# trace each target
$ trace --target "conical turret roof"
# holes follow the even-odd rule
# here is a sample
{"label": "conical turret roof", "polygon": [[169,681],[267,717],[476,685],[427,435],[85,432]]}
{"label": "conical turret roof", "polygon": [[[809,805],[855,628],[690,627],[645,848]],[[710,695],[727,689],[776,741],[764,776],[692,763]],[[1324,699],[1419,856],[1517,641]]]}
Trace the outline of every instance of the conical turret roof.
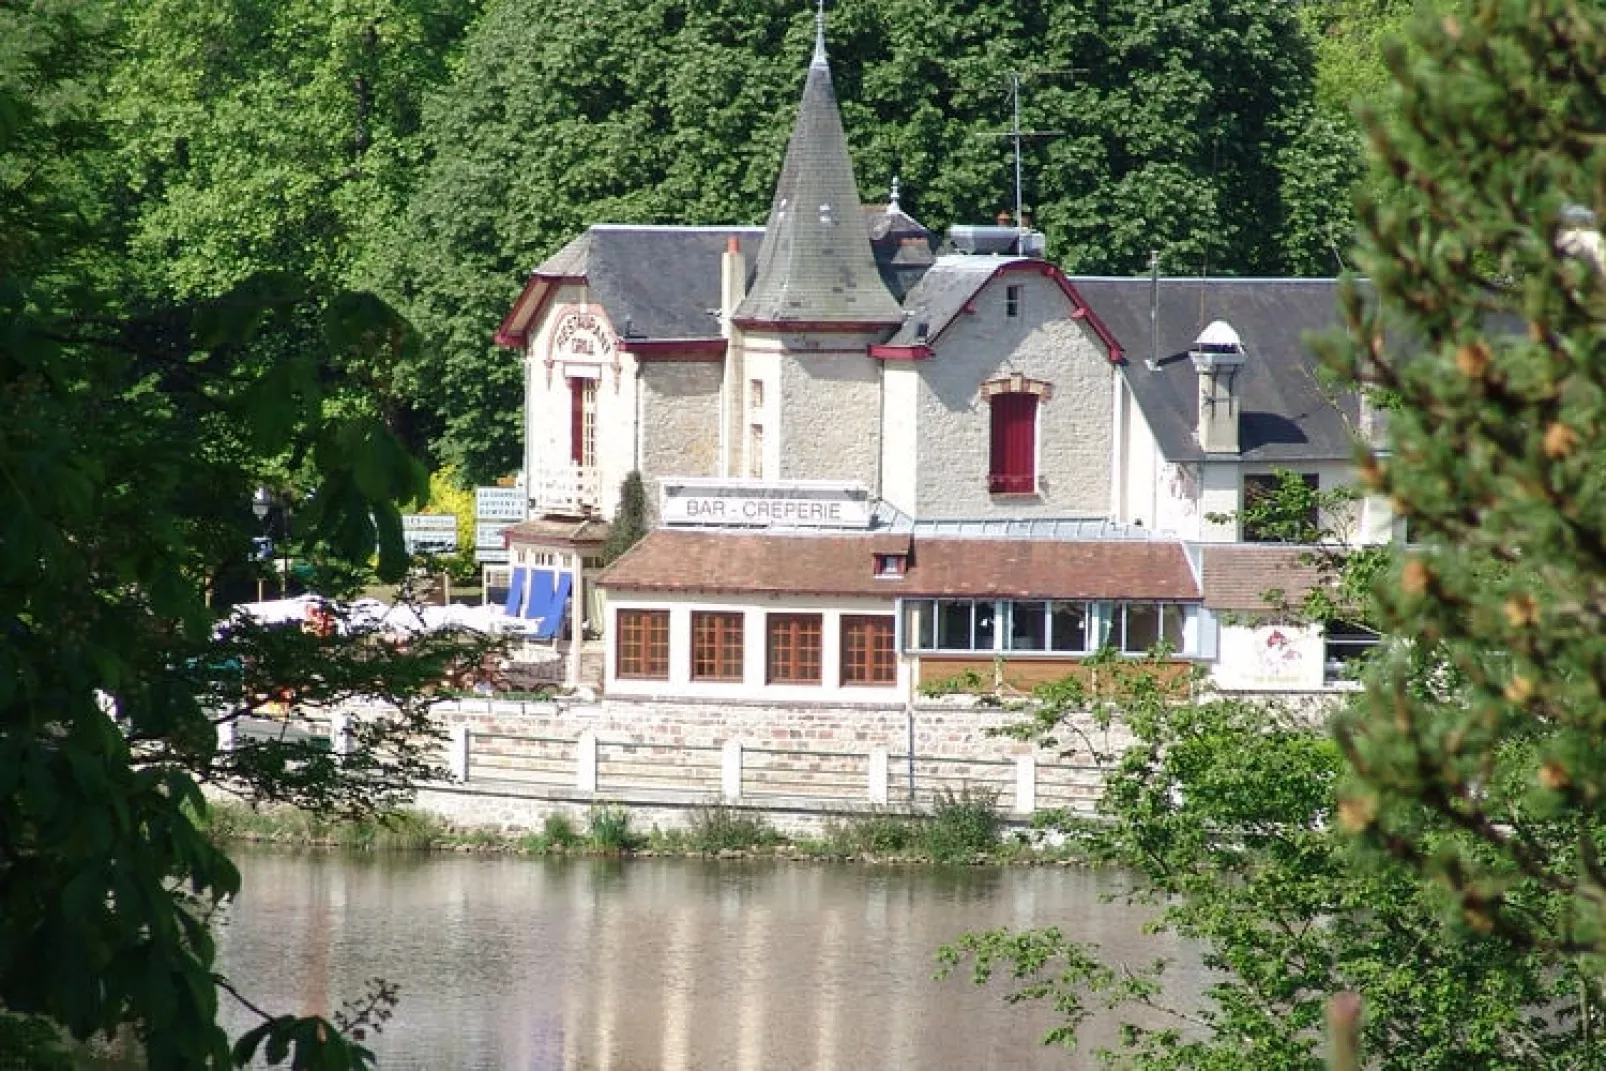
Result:
{"label": "conical turret roof", "polygon": [[894,325],[902,322],[902,309],[883,283],[874,259],[825,52],[822,29],[817,32],[816,46],[762,242],[754,283],[734,316],[743,325]]}

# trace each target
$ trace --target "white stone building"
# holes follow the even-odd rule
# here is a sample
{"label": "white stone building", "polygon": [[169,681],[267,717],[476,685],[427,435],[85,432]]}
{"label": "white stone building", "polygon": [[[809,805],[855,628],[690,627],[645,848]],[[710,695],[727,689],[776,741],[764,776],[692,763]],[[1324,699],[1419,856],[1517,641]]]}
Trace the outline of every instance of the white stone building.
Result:
{"label": "white stone building", "polygon": [[[817,45],[766,227],[592,226],[534,272],[496,335],[525,358],[525,481],[542,540],[515,548],[515,564],[566,563],[594,587],[581,547],[552,542],[553,521],[613,518],[626,475],[641,473],[657,529],[600,577],[607,604],[587,599],[585,618],[606,643],[601,682],[610,694],[896,702],[924,678],[967,671],[1025,686],[1055,676],[1105,644],[1136,654],[1160,639],[1232,688],[1315,691],[1360,640],[1328,650],[1320,630],[1265,623],[1256,585],[1297,589],[1312,577],[1284,547],[1206,551],[1245,538],[1235,514],[1260,483],[1287,469],[1326,489],[1349,483],[1357,402],[1322,389],[1303,333],[1333,325],[1336,288],[1332,281],[1071,278],[1033,252],[1042,237],[1017,227],[958,228],[945,248],[898,205],[861,206],[821,39]],[[1393,525],[1384,504],[1364,499],[1324,524],[1359,542],[1389,539]]]}

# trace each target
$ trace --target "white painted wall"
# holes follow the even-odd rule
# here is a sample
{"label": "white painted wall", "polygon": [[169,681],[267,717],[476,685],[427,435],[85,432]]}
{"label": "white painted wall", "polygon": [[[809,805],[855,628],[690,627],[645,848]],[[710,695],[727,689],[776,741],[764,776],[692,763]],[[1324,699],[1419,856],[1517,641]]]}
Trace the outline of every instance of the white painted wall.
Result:
{"label": "white painted wall", "polygon": [[[1050,277],[1027,273],[1010,273],[992,278],[969,303],[974,312],[963,313],[939,336],[933,358],[915,363],[922,380],[915,436],[924,461],[917,474],[916,510],[921,517],[978,517],[1108,515],[1110,509],[1113,366],[1102,343],[1081,322],[1071,319],[1071,302]],[[984,382],[1017,373],[1053,385],[1053,397],[1039,403],[1037,465],[1041,493],[1036,496],[994,496],[989,493],[990,406],[979,390]],[[1021,315],[1008,317],[1005,310],[1006,287],[1022,287]]]}
{"label": "white painted wall", "polygon": [[1323,688],[1324,641],[1320,627],[1237,623],[1222,625],[1219,635],[1219,656],[1211,674],[1212,682],[1219,688],[1235,691],[1296,692],[1318,691]]}
{"label": "white painted wall", "polygon": [[[635,466],[635,438],[637,407],[636,359],[617,350],[617,335],[602,306],[590,300],[588,288],[582,284],[563,284],[531,330],[526,354],[525,443],[525,468],[528,473],[569,464],[571,415],[568,379],[569,371],[589,371],[597,377],[597,463],[602,516],[611,517],[617,508],[620,482]],[[605,330],[611,351],[590,356],[554,353],[554,331],[569,312],[583,311],[594,315]]]}
{"label": "white painted wall", "polygon": [[[606,630],[606,655],[605,690],[609,695],[697,699],[761,699],[766,701],[888,704],[901,702],[908,694],[912,663],[899,658],[897,683],[889,686],[844,686],[840,683],[841,619],[844,614],[894,614],[893,599],[827,599],[810,597],[726,599],[710,596],[663,594],[644,596],[615,591],[608,599],[609,626]],[[822,683],[818,685],[766,685],[766,642],[765,615],[769,612],[822,614]],[[669,646],[670,676],[666,682],[617,677],[616,614],[621,609],[669,610],[670,614]],[[745,614],[743,682],[693,681],[690,676],[692,643],[691,616],[694,611],[739,612]]]}
{"label": "white painted wall", "polygon": [[887,360],[884,364],[884,406],[881,465],[881,497],[905,513],[913,514],[917,503],[918,478],[921,461],[918,431],[918,409],[921,385],[921,373],[915,362]]}

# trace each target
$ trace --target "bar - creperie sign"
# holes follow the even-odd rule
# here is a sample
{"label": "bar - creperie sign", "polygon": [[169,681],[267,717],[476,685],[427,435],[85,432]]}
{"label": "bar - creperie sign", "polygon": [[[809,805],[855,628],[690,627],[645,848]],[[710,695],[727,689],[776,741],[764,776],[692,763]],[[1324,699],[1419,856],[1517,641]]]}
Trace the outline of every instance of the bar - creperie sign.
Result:
{"label": "bar - creperie sign", "polygon": [[704,526],[868,528],[871,519],[870,496],[864,485],[800,481],[781,483],[761,483],[733,480],[670,479],[662,482],[662,519],[665,524],[680,526]]}

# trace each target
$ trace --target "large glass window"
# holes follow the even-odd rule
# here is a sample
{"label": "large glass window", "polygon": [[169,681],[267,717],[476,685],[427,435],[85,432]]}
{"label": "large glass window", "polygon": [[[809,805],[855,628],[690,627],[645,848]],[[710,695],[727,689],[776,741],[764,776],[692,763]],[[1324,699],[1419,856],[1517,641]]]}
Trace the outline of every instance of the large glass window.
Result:
{"label": "large glass window", "polygon": [[778,614],[767,614],[767,679],[769,683],[821,684],[822,667],[822,616],[818,614]]}
{"label": "large glass window", "polygon": [[841,620],[841,673],[843,685],[879,685],[895,683],[897,678],[893,618],[885,615],[844,615]]}
{"label": "large glass window", "polygon": [[1175,652],[1184,650],[1184,609],[1181,605],[1168,603],[1116,603],[1111,642],[1121,652],[1129,654],[1145,654],[1163,641]]}
{"label": "large glass window", "polygon": [[667,680],[669,675],[669,610],[636,610],[620,609],[616,617],[618,631],[616,675],[621,678]]}
{"label": "large glass window", "polygon": [[1088,619],[1087,604],[1079,602],[1055,602],[1051,604],[1050,617],[1052,650],[1062,652],[1085,652],[1089,649],[1088,640]]}
{"label": "large glass window", "polygon": [[974,605],[971,601],[945,600],[936,603],[937,630],[936,647],[942,650],[974,650],[973,627],[973,613]]}
{"label": "large glass window", "polygon": [[1048,648],[1048,603],[1031,601],[1007,603],[1009,626],[1006,645],[1008,649],[1018,651],[1041,651]]}
{"label": "large glass window", "polygon": [[910,600],[904,603],[905,649],[915,651],[977,651],[1050,652],[1060,654],[1086,654],[1107,643],[1124,654],[1146,654],[1163,640],[1175,653],[1188,652],[1186,626],[1190,609],[1183,604],[1146,602],[1118,603],[1091,603],[1080,601],[1008,600]]}
{"label": "large glass window", "polygon": [[912,650],[932,650],[936,649],[935,626],[935,604],[928,600],[913,600],[905,603],[905,632],[904,643],[906,648]]}
{"label": "large glass window", "polygon": [[1376,650],[1382,639],[1378,632],[1360,625],[1337,621],[1329,621],[1325,626],[1324,661],[1324,683],[1331,684],[1346,680],[1353,680],[1360,664]]}
{"label": "large glass window", "polygon": [[741,681],[743,677],[743,638],[744,616],[738,612],[692,612],[692,654],[691,677],[695,680]]}

